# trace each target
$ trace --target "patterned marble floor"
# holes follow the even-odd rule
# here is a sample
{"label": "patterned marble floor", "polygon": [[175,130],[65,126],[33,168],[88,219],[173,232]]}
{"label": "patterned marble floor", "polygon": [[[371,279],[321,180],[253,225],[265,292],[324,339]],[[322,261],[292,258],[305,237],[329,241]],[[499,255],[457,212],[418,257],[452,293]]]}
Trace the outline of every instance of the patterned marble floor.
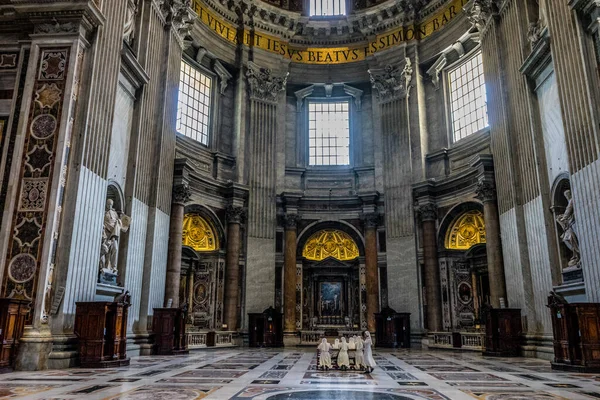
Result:
{"label": "patterned marble floor", "polygon": [[134,357],[130,367],[104,370],[77,369],[36,372],[19,372],[0,375],[0,399],[104,399],[108,400],[195,399],[311,400],[324,399],[363,400],[440,400],[444,399],[515,400],[600,399],[600,375],[553,372],[547,362],[534,359],[507,359],[487,358],[474,353],[435,352],[412,350],[385,351],[377,350],[375,358],[379,366],[372,374],[333,371],[327,372],[317,371],[315,352],[311,349],[272,350],[250,349],[219,349],[197,351],[185,356],[164,356]]}

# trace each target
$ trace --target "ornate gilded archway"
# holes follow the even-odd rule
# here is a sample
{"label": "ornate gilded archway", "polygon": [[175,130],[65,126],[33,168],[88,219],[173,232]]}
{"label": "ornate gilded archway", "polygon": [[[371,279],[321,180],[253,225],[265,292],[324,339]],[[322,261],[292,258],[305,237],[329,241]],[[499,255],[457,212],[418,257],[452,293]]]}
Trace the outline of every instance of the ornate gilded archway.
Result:
{"label": "ornate gilded archway", "polygon": [[467,250],[476,245],[486,243],[486,236],[484,218],[480,210],[472,210],[464,213],[457,217],[447,231],[445,241],[445,248],[449,250]]}
{"label": "ornate gilded archway", "polygon": [[333,229],[325,229],[317,232],[308,238],[303,248],[302,255],[305,259],[313,261],[321,261],[327,258],[333,258],[342,261],[348,261],[353,260],[359,257],[359,250],[355,241],[346,233],[342,231]]}
{"label": "ornate gilded archway", "polygon": [[191,247],[193,249],[198,252],[208,252],[217,250],[219,247],[218,236],[215,230],[209,222],[203,217],[198,214],[191,214],[191,213],[184,216],[182,240],[182,245]]}

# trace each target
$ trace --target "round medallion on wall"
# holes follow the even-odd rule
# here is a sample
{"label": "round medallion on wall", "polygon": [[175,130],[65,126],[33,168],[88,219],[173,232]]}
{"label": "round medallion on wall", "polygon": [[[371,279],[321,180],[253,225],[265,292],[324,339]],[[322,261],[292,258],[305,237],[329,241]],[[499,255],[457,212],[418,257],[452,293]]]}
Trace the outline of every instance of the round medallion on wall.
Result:
{"label": "round medallion on wall", "polygon": [[16,283],[22,283],[26,282],[30,280],[34,277],[37,267],[37,262],[35,258],[31,254],[23,253],[15,256],[10,262],[8,270],[9,276],[12,281]]}
{"label": "round medallion on wall", "polygon": [[196,303],[201,304],[206,302],[208,297],[208,291],[206,285],[203,283],[199,283],[195,285],[194,295]]}
{"label": "round medallion on wall", "polygon": [[462,303],[467,304],[472,300],[472,291],[471,287],[468,283],[464,282],[463,282],[459,285],[458,289],[458,293],[459,299]]}
{"label": "round medallion on wall", "polygon": [[41,114],[34,118],[31,124],[31,133],[33,137],[40,140],[44,140],[48,138],[53,135],[57,127],[57,122],[55,117],[49,114]]}

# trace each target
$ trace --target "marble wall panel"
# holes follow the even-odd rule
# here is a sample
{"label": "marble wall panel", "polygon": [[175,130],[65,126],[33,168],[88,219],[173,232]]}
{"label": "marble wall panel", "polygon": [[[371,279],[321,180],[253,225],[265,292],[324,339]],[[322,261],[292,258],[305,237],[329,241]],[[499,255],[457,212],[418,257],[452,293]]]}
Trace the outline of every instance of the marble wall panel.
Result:
{"label": "marble wall panel", "polygon": [[523,309],[525,306],[525,294],[521,271],[522,265],[521,255],[519,251],[520,240],[517,228],[516,211],[514,208],[500,215],[500,226],[502,237],[502,247],[507,290],[508,304],[510,308],[519,308]]}
{"label": "marble wall panel", "polygon": [[408,236],[395,238],[388,237],[386,241],[387,249],[388,303],[391,308],[398,312],[411,312],[411,330],[416,331],[422,329],[421,316],[421,308],[422,304],[421,293],[421,282],[417,265],[415,241],[414,236]]}
{"label": "marble wall panel", "polygon": [[164,302],[165,283],[166,275],[168,246],[169,230],[170,216],[157,209],[155,213],[154,230],[154,239],[151,263],[150,286],[148,308],[148,316],[153,315],[153,308],[158,308],[163,306]]}
{"label": "marble wall panel", "polygon": [[65,285],[65,293],[62,308],[64,314],[74,317],[75,311],[75,303],[79,301],[94,301],[98,276],[100,248],[102,238],[103,220],[107,185],[106,181],[90,170],[83,166],[80,173],[78,186],[79,192],[75,209],[72,235],[70,243],[70,252],[68,262],[69,267]]}
{"label": "marble wall panel", "polygon": [[130,136],[133,114],[134,100],[126,90],[119,84],[117,91],[115,104],[113,125],[112,129],[110,145],[110,150],[107,175],[107,179],[116,181],[123,189],[125,186],[125,182],[127,171],[127,166]]}
{"label": "marble wall panel", "polygon": [[[129,310],[128,321],[128,332],[136,331],[138,327],[137,324],[139,320],[141,299],[145,251],[146,237],[148,225],[148,206],[136,198],[132,199],[131,217],[132,221],[129,230],[129,239],[126,260],[126,267],[124,281],[124,287],[131,292],[131,306]],[[124,280],[120,275],[119,279]]]}
{"label": "marble wall panel", "polygon": [[546,306],[548,294],[552,289],[552,278],[548,244],[546,237],[546,229],[544,221],[544,214],[542,200],[541,196],[523,206],[525,218],[525,224],[527,235],[527,243],[530,263],[533,288],[534,306],[536,314],[535,322],[530,318],[529,325],[530,332],[552,334],[552,326],[549,312]]}
{"label": "marble wall panel", "polygon": [[[245,279],[246,285],[245,289],[246,293],[246,309],[244,313],[260,313],[273,304],[275,293],[275,240],[261,238],[247,237],[247,266]],[[247,325],[243,328],[247,329]]]}
{"label": "marble wall panel", "polygon": [[[549,183],[552,184],[560,173],[568,172],[568,156],[564,132],[564,128],[559,99],[556,76],[553,71],[538,88],[537,92],[539,104],[542,127],[548,172]],[[548,68],[552,69],[554,67],[550,66]]]}
{"label": "marble wall panel", "polygon": [[591,302],[600,302],[600,159],[594,162],[572,175],[571,182],[575,204],[575,214],[577,223],[576,228],[580,244],[582,264],[584,275],[587,299]]}

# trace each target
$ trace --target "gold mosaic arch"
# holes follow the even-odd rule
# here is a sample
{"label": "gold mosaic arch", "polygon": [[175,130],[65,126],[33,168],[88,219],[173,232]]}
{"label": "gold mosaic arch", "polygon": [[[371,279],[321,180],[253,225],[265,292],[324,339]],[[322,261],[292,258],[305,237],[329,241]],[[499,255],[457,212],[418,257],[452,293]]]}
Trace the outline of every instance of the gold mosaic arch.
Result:
{"label": "gold mosaic arch", "polygon": [[445,241],[445,245],[446,249],[455,250],[467,250],[478,244],[486,244],[486,236],[484,219],[483,215],[480,211],[474,210],[463,213],[457,218],[447,231]]}
{"label": "gold mosaic arch", "polygon": [[197,214],[186,214],[184,217],[183,226],[182,243],[184,246],[188,246],[199,252],[204,252],[213,251],[219,248],[218,237],[211,224],[203,217]]}
{"label": "gold mosaic arch", "polygon": [[312,235],[307,241],[303,249],[302,256],[308,260],[319,261],[331,257],[341,261],[347,261],[356,259],[359,255],[358,247],[354,240],[345,232],[337,230],[321,230]]}

